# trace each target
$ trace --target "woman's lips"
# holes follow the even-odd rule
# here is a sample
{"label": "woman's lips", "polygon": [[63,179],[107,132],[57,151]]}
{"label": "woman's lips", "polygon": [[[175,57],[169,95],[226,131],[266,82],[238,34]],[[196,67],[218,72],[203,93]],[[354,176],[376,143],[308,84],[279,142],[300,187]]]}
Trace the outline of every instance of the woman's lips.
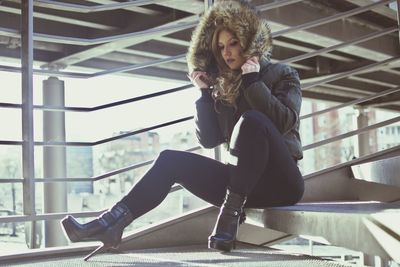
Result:
{"label": "woman's lips", "polygon": [[226,62],[229,66],[230,65],[236,60],[232,59],[227,59]]}

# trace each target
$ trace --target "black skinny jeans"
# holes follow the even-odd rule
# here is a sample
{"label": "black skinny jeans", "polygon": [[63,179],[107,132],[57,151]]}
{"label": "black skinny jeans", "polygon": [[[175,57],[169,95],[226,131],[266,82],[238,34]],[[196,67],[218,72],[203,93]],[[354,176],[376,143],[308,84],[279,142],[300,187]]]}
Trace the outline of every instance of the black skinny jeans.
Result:
{"label": "black skinny jeans", "polygon": [[164,200],[173,184],[177,183],[198,197],[216,206],[221,206],[228,187],[233,191],[248,197],[245,207],[256,208],[291,205],[299,201],[303,195],[304,187],[304,181],[295,161],[290,154],[282,136],[268,117],[257,111],[252,110],[244,113],[235,126],[232,134],[230,146],[230,153],[237,157],[237,165],[225,164],[207,157],[184,151],[166,150],[162,151],[149,170],[121,201],[128,206],[135,218],[139,217],[157,206]]}

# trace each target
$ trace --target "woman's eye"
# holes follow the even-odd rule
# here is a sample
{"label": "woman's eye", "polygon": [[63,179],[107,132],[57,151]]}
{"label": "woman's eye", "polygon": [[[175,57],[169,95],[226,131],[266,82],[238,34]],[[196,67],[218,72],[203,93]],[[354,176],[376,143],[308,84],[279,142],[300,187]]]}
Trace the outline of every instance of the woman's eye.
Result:
{"label": "woman's eye", "polygon": [[231,46],[236,46],[238,43],[238,41],[233,41],[232,43],[231,41]]}
{"label": "woman's eye", "polygon": [[225,48],[222,46],[218,46],[219,51],[220,50],[223,50]]}

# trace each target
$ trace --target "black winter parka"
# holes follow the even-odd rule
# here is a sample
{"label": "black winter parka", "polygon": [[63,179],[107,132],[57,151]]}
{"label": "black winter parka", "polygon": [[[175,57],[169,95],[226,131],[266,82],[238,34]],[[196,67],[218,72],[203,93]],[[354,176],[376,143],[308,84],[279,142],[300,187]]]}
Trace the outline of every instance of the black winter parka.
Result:
{"label": "black winter parka", "polygon": [[215,102],[211,95],[211,89],[202,89],[202,95],[196,102],[196,114],[195,118],[196,126],[196,133],[200,144],[206,148],[212,148],[223,143],[229,143],[233,128],[240,117],[245,111],[252,110],[257,110],[264,114],[272,121],[283,136],[289,150],[293,157],[298,160],[303,157],[302,148],[299,132],[299,117],[301,105],[301,89],[298,75],[296,70],[287,65],[281,64],[274,64],[266,60],[261,60],[259,74],[254,73],[243,75],[243,80],[240,95],[237,100],[237,109],[220,101]]}

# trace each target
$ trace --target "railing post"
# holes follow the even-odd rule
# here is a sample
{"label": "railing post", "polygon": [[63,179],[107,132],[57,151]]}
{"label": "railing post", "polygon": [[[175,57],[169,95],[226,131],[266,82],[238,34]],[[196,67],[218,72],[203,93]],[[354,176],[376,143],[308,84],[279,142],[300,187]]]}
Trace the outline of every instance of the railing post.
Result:
{"label": "railing post", "polygon": [[205,10],[206,12],[208,9],[209,8],[213,5],[214,0],[204,0]]}
{"label": "railing post", "polygon": [[[217,146],[219,147],[214,148],[214,159],[219,160],[217,161],[221,161],[221,146]],[[215,0],[204,0],[204,4],[205,12],[213,5],[214,1]]]}
{"label": "railing post", "polygon": [[[67,177],[66,164],[66,148],[63,146],[52,147],[46,146],[43,149],[43,172],[44,178]],[[67,187],[65,182],[59,182],[51,183],[44,183],[44,212],[48,213],[67,212]],[[54,141],[59,142],[65,142],[65,111],[43,111],[43,138],[44,142]],[[48,106],[65,107],[64,86],[64,82],[55,77],[51,77],[43,81],[43,105]],[[58,221],[54,220],[45,222],[45,246],[49,247],[67,245],[68,243],[61,229]]]}
{"label": "railing post", "polygon": [[[33,100],[33,0],[29,0],[27,1],[21,1],[21,67],[22,71],[21,75],[22,95],[22,131],[23,145],[22,149],[23,167],[23,211],[25,215],[35,216],[36,212],[35,207],[35,185],[34,180],[35,176],[34,159],[34,155]],[[36,227],[36,221],[33,220],[30,224],[28,221],[25,225],[25,232],[27,244],[29,248],[38,248],[40,240],[37,240]]]}
{"label": "railing post", "polygon": [[[361,157],[370,154],[370,150],[369,137],[370,137],[369,132],[365,132],[358,135],[358,156]],[[368,111],[363,107],[357,107],[356,109],[358,110],[357,125],[358,129],[360,129],[368,126]]]}
{"label": "railing post", "polygon": [[400,0],[397,0],[397,11],[398,27],[399,42],[400,44]]}

